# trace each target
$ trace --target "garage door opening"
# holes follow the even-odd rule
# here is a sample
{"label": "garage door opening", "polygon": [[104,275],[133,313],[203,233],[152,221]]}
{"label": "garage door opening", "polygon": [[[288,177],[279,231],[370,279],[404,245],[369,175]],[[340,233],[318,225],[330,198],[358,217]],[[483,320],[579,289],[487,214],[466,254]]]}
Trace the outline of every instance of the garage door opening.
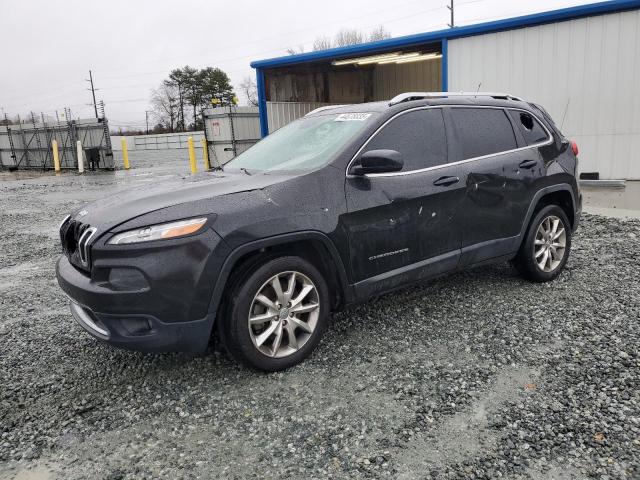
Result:
{"label": "garage door opening", "polygon": [[264,70],[264,79],[268,127],[268,132],[272,132],[318,107],[335,104],[348,104],[387,100],[400,93],[411,91],[442,91],[442,59],[441,42],[379,52],[362,56],[330,59],[297,64]]}

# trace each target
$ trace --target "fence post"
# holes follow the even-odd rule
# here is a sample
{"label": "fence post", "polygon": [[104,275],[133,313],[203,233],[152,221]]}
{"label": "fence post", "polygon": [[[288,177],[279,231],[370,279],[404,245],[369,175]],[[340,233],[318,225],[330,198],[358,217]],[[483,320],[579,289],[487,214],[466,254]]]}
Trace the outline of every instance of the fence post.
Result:
{"label": "fence post", "polygon": [[204,138],[201,140],[203,152],[204,166],[205,171],[211,170],[208,152],[207,140]]}
{"label": "fence post", "polygon": [[197,171],[196,158],[194,145],[193,138],[194,137],[190,136],[188,138],[188,148],[190,164],[191,172],[194,175]]}
{"label": "fence post", "polygon": [[52,151],[53,155],[54,169],[56,173],[59,173],[61,168],[60,165],[59,153],[58,144],[57,140],[53,139],[52,142]]}
{"label": "fence post", "polygon": [[125,170],[128,170],[130,167],[128,153],[127,142],[126,137],[122,137],[121,140],[122,149],[123,157],[123,161]]}
{"label": "fence post", "polygon": [[80,140],[78,140],[76,144],[77,151],[78,165],[78,172],[80,173],[84,173],[84,164],[83,151],[82,144]]}

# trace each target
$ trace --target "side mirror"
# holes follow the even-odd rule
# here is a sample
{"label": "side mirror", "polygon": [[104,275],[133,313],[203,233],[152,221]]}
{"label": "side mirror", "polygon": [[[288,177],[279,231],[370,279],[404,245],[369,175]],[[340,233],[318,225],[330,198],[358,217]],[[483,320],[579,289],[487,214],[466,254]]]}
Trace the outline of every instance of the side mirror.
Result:
{"label": "side mirror", "polygon": [[381,149],[379,150],[372,150],[365,153],[361,156],[355,165],[351,168],[351,174],[360,176],[365,174],[386,173],[400,171],[403,167],[402,153],[394,150]]}

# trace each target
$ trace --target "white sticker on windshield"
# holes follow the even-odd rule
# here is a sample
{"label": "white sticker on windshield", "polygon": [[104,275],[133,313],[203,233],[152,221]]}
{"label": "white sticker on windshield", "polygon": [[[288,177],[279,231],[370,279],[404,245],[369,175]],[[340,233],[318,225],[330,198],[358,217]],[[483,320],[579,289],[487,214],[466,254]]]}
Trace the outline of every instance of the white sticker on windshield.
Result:
{"label": "white sticker on windshield", "polygon": [[344,113],[346,114],[341,114],[336,117],[334,121],[364,121],[371,116],[371,113]]}

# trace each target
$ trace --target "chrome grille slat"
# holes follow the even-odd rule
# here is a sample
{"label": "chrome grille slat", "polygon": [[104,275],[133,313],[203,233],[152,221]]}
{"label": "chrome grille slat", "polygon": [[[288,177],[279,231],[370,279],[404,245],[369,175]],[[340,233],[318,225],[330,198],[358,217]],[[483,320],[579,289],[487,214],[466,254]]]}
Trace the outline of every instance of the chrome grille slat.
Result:
{"label": "chrome grille slat", "polygon": [[70,262],[78,267],[88,270],[90,261],[89,250],[91,241],[97,231],[97,228],[80,222],[76,220],[67,218],[61,225],[60,230],[60,237],[64,254],[67,256]]}
{"label": "chrome grille slat", "polygon": [[88,266],[88,246],[91,239],[95,234],[97,230],[95,227],[88,227],[81,236],[78,241],[78,250],[81,263],[85,266]]}

